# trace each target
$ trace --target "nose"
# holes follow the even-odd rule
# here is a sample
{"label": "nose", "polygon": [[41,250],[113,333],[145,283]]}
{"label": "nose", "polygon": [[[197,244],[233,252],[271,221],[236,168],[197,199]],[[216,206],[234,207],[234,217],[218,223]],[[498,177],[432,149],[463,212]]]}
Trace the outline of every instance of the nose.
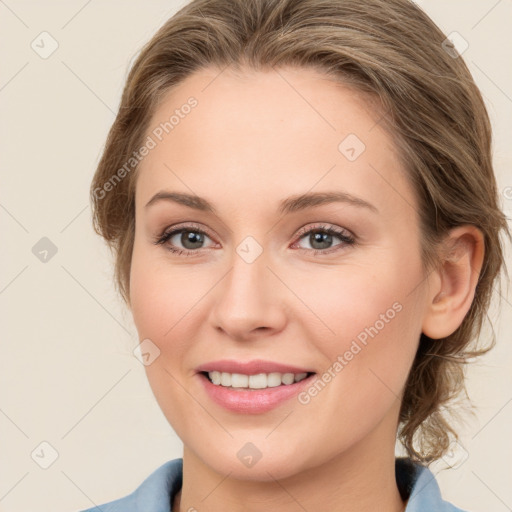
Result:
{"label": "nose", "polygon": [[286,302],[289,298],[290,292],[285,293],[286,288],[280,280],[274,269],[270,268],[271,263],[264,250],[253,262],[243,254],[234,253],[231,267],[225,276],[217,286],[214,295],[214,305],[212,311],[212,322],[215,327],[234,339],[241,340],[246,340],[263,335],[268,336],[282,330],[286,323]]}

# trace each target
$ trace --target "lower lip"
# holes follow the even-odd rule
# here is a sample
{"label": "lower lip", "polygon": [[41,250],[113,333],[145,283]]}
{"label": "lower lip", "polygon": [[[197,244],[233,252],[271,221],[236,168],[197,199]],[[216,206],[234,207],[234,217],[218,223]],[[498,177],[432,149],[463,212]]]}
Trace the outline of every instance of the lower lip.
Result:
{"label": "lower lip", "polygon": [[279,386],[256,390],[238,390],[231,388],[213,384],[206,375],[199,373],[198,375],[202,382],[207,393],[214,402],[231,411],[248,414],[264,413],[278,406],[287,400],[297,395],[301,390],[310,385],[312,380],[316,374],[313,374],[306,378],[298,382],[292,384]]}

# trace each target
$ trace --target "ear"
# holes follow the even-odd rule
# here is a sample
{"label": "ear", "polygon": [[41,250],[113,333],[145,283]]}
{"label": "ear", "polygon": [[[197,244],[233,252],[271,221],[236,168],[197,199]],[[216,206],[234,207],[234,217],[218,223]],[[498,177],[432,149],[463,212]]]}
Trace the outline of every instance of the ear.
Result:
{"label": "ear", "polygon": [[484,257],[484,238],[482,232],[476,227],[472,225],[466,225],[453,228],[444,240],[439,268],[433,271],[428,278],[428,291],[426,309],[421,332],[433,339],[438,339],[446,337],[453,333],[461,324],[469,310],[473,300]]}

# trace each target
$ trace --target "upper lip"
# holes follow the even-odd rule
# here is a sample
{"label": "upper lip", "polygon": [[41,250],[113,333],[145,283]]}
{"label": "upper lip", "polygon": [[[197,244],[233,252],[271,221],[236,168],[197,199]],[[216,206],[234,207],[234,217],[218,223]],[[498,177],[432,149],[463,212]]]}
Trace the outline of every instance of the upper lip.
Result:
{"label": "upper lip", "polygon": [[196,368],[197,373],[204,372],[217,371],[229,373],[235,373],[248,375],[252,375],[260,373],[292,373],[296,374],[301,373],[314,373],[313,370],[276,362],[263,360],[240,361],[228,360],[222,360],[212,361],[201,365]]}

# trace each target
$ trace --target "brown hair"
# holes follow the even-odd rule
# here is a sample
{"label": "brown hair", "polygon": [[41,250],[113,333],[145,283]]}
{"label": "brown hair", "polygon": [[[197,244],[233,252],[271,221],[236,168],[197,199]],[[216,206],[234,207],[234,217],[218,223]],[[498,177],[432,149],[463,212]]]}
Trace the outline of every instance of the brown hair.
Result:
{"label": "brown hair", "polygon": [[488,351],[495,344],[494,333],[489,347],[469,350],[470,343],[477,340],[492,297],[493,286],[504,263],[501,229],[510,239],[506,218],[500,210],[491,154],[491,126],[482,97],[461,57],[446,50],[445,35],[421,9],[408,0],[193,0],[169,19],[143,48],[129,73],[117,116],[109,132],[105,147],[91,186],[94,228],[107,242],[115,254],[115,282],[124,300],[129,305],[129,274],[134,240],[136,168],[107,191],[105,185],[141,145],[158,102],[166,92],[197,70],[208,66],[260,69],[287,66],[314,68],[378,100],[384,114],[382,121],[393,135],[418,200],[422,240],[422,256],[425,272],[432,271],[439,263],[437,247],[450,228],[464,224],[476,225],[484,234],[485,256],[471,308],[458,329],[443,340],[433,340],[422,334],[418,351],[406,384],[399,419],[399,437],[411,458],[426,463],[442,456],[456,432],[444,416],[442,408],[465,389],[463,368],[468,359]]}

